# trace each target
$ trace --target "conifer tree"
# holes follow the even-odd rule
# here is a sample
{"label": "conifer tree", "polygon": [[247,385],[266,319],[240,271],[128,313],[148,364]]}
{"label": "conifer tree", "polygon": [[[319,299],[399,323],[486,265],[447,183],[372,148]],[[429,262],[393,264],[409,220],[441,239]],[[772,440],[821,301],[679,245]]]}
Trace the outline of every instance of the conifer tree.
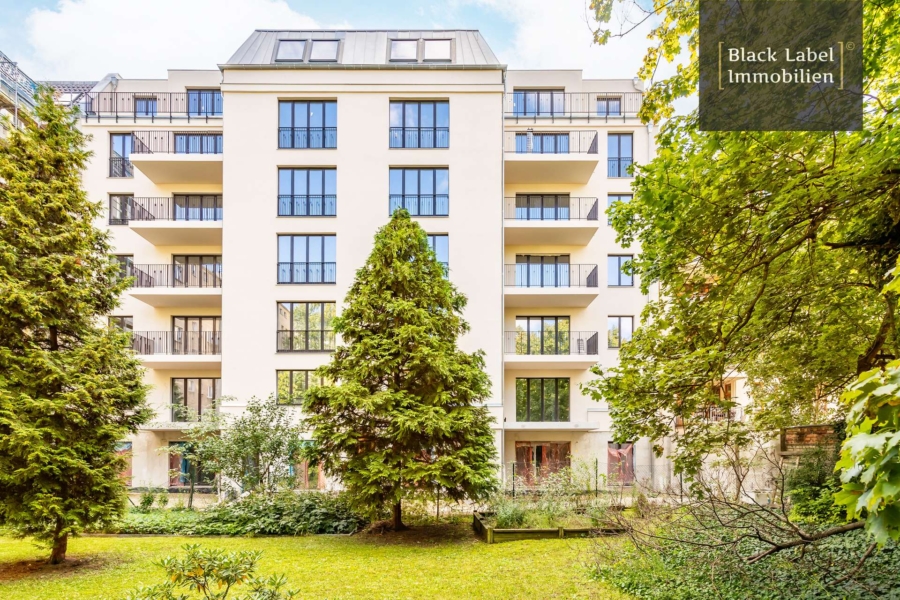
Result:
{"label": "conifer tree", "polygon": [[457,346],[457,337],[469,330],[461,315],[467,300],[452,284],[428,243],[425,231],[401,209],[375,236],[373,251],[357,275],[334,327],[344,343],[336,349],[331,363],[319,369],[318,374],[335,384],[310,387],[302,405],[315,442],[307,452],[330,474],[339,478],[355,505],[373,516],[390,507],[393,529],[402,529],[402,500],[431,497],[434,493],[453,500],[482,498],[496,488],[495,449],[488,410],[481,404],[490,394],[490,380],[484,370],[483,352],[463,353]]}
{"label": "conifer tree", "polygon": [[149,418],[140,365],[129,350],[127,335],[104,326],[103,319],[113,310],[127,284],[111,256],[107,235],[93,225],[102,208],[89,200],[81,185],[81,174],[89,157],[73,111],[55,104],[51,90],[40,89],[34,121],[0,142],[0,521],[20,535],[30,535],[51,546],[50,563],[64,561],[69,536],[118,516],[125,507],[125,490],[120,474],[126,464],[116,451],[119,442]]}

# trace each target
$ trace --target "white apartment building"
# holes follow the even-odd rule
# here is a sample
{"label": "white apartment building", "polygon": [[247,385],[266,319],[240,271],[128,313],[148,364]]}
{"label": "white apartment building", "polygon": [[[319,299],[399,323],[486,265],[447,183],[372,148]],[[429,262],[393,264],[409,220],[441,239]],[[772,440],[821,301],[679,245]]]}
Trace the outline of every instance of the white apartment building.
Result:
{"label": "white apartment building", "polygon": [[219,410],[238,414],[251,396],[288,398],[308,385],[337,342],[329,325],[370,251],[374,234],[398,206],[406,206],[425,230],[451,281],[470,299],[465,315],[472,331],[459,342],[464,351],[484,350],[492,388],[490,406],[504,476],[540,469],[551,471],[581,459],[628,476],[668,477],[670,466],[641,439],[625,447],[613,445],[608,409],[580,392],[593,365],[614,366],[619,345],[630,337],[647,299],[621,265],[637,250],[618,246],[605,212],[611,202],[629,200],[632,180],[626,167],[653,158],[653,131],[635,117],[642,100],[641,81],[584,79],[578,70],[514,71],[501,64],[478,31],[260,31],[255,31],[231,58],[212,71],[169,70],[166,80],[135,80],[109,74],[80,99],[93,156],[83,182],[90,196],[110,208],[104,219],[124,269],[136,281],[110,320],[133,332],[134,346],[144,365],[157,418],[122,447],[132,451],[132,486],[181,486],[185,480],[169,473],[186,466],[159,449],[179,442],[187,422],[225,396]]}

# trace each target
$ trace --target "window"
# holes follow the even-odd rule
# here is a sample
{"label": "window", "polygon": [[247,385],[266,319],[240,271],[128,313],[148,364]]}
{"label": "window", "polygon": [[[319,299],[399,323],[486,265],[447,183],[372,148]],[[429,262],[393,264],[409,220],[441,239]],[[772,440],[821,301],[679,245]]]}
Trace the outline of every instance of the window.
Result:
{"label": "window", "polygon": [[177,287],[222,287],[222,255],[173,255],[173,273],[172,286]]}
{"label": "window", "polygon": [[519,287],[570,287],[570,272],[569,255],[517,255],[515,269],[515,285]]}
{"label": "window", "polygon": [[[632,198],[632,194],[610,194],[608,196],[607,207],[608,209],[616,202],[629,202]],[[609,211],[607,209],[608,220],[608,224],[611,224],[611,218],[609,215]]]}
{"label": "window", "polygon": [[568,194],[554,195],[520,195],[515,196],[515,206],[514,219],[519,220],[570,220],[573,216],[570,209],[570,199]]}
{"label": "window", "polygon": [[451,62],[451,40],[447,39],[435,40],[428,40],[427,38],[424,42],[423,60],[426,62]]}
{"label": "window", "polygon": [[169,470],[170,476],[169,483],[170,487],[190,487],[192,482],[195,486],[204,487],[210,487],[215,483],[214,474],[206,472],[201,465],[185,456],[190,456],[189,450],[191,445],[187,442],[170,442],[169,447]]}
{"label": "window", "polygon": [[134,112],[135,116],[156,116],[157,112],[157,99],[154,97],[134,97]]}
{"label": "window", "polygon": [[608,319],[608,348],[621,348],[622,344],[631,340],[633,332],[633,316],[610,316]]}
{"label": "window", "polygon": [[133,168],[130,159],[130,155],[133,148],[133,136],[130,132],[126,134],[110,134],[110,164],[109,177],[114,178],[118,178],[133,177]]}
{"label": "window", "polygon": [[222,221],[222,196],[218,195],[175,195],[173,199],[173,213],[171,218],[176,221]]}
{"label": "window", "polygon": [[207,317],[177,316],[172,318],[172,343],[171,354],[206,355],[221,354],[221,317],[217,316]]}
{"label": "window", "polygon": [[308,149],[336,149],[337,104],[335,101],[280,101],[279,106],[279,148]]}
{"label": "window", "polygon": [[557,116],[565,114],[565,95],[564,90],[513,90],[513,114],[519,116]]}
{"label": "window", "polygon": [[120,442],[116,444],[115,451],[117,455],[123,457],[126,462],[126,465],[122,472],[120,472],[120,476],[126,486],[132,486],[133,455],[132,450],[132,442]]}
{"label": "window", "polygon": [[570,378],[516,378],[516,422],[567,422],[570,418],[569,412],[570,402]]}
{"label": "window", "polygon": [[632,442],[620,443],[608,442],[607,465],[607,475],[609,484],[617,485],[629,485],[633,484],[635,467],[634,462],[634,447]]}
{"label": "window", "polygon": [[390,61],[417,61],[418,40],[391,40],[390,53]]}
{"label": "window", "polygon": [[109,326],[114,327],[126,332],[133,332],[133,316],[108,316],[108,322]]}
{"label": "window", "polygon": [[597,101],[597,116],[621,116],[621,96],[598,96]]}
{"label": "window", "polygon": [[132,195],[109,195],[109,225],[127,225],[132,217],[133,211],[133,203],[134,199]]}
{"label": "window", "polygon": [[276,350],[280,352],[317,351],[329,351],[335,349],[335,340],[332,324],[336,314],[336,302],[278,302],[277,307],[277,343]]}
{"label": "window", "polygon": [[205,412],[216,410],[216,402],[221,396],[221,378],[171,378],[171,403],[172,413],[171,417],[173,422],[191,422],[199,420]]}
{"label": "window", "polygon": [[281,40],[278,45],[275,61],[303,61],[305,52],[306,44],[306,40]]}
{"label": "window", "polygon": [[391,214],[398,209],[405,208],[413,216],[449,216],[449,170],[445,168],[391,168],[389,172],[390,187],[389,212]]}
{"label": "window", "polygon": [[134,271],[133,255],[115,255],[115,258],[119,265],[120,270],[119,275],[123,278],[132,276]]}
{"label": "window", "polygon": [[626,287],[633,286],[633,276],[625,271],[625,265],[629,263],[633,259],[633,255],[612,255],[608,257],[608,286],[613,287]]}
{"label": "window", "polygon": [[612,133],[608,135],[608,177],[630,177],[627,171],[632,163],[632,159],[633,141],[632,134],[618,134]]}
{"label": "window", "polygon": [[190,116],[221,116],[223,106],[221,90],[187,90],[188,104],[188,112]]}
{"label": "window", "polygon": [[325,386],[325,378],[316,376],[314,371],[310,370],[276,370],[276,396],[278,404],[298,404],[302,402],[303,395],[310,386],[314,385]]}
{"label": "window", "polygon": [[336,235],[278,235],[278,283],[335,283],[336,271]]}
{"label": "window", "polygon": [[564,317],[516,316],[515,331],[508,335],[506,352],[518,355],[562,355],[570,353],[570,317]]}
{"label": "window", "polygon": [[519,132],[515,134],[516,149],[516,153],[559,154],[569,154],[569,133],[541,133]]}
{"label": "window", "polygon": [[296,488],[309,490],[314,489],[325,489],[326,485],[326,479],[324,473],[317,464],[307,461],[303,461],[294,465],[290,465],[289,473],[294,479],[294,485]]}
{"label": "window", "polygon": [[180,154],[221,154],[223,151],[223,137],[222,133],[216,132],[208,133],[174,133],[174,152]]}
{"label": "window", "polygon": [[449,102],[443,101],[429,102],[417,102],[395,101],[390,103],[390,148],[449,148]]}
{"label": "window", "polygon": [[314,216],[336,216],[336,169],[279,169],[278,216],[295,216],[299,217]]}
{"label": "window", "polygon": [[449,271],[449,236],[446,234],[428,234],[427,236],[429,247],[435,252],[438,262],[440,262],[444,269],[445,278]]}
{"label": "window", "polygon": [[317,61],[337,61],[339,45],[339,40],[314,40],[312,43],[312,47],[309,59],[310,62]]}
{"label": "window", "polygon": [[516,459],[514,476],[518,478],[522,478],[527,485],[533,485],[543,476],[549,475],[570,467],[571,459],[571,442],[522,442],[515,442]]}

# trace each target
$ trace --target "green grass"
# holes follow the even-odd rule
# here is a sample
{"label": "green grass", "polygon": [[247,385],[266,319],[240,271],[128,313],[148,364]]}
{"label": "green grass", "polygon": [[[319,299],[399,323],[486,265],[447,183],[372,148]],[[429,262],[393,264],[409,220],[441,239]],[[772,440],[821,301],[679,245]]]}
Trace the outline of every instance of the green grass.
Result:
{"label": "green grass", "polygon": [[303,598],[332,599],[379,598],[597,598],[623,600],[629,598],[588,579],[584,564],[590,557],[591,540],[529,540],[488,545],[474,539],[469,525],[457,524],[414,528],[401,534],[332,536],[235,538],[135,537],[81,537],[70,541],[67,564],[54,567],[44,564],[47,552],[28,541],[0,537],[0,597],[4,600],[119,600],[129,588],[161,582],[162,570],[151,563],[179,551],[183,544],[193,542],[228,550],[252,549],[263,551],[259,574],[285,573],[291,587],[300,591]]}

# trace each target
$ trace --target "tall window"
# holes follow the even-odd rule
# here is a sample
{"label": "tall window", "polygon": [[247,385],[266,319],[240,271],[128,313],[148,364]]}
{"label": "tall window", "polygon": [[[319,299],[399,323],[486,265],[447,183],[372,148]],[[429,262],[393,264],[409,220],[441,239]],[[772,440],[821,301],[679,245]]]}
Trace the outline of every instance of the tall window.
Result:
{"label": "tall window", "polygon": [[190,116],[221,116],[223,106],[221,90],[187,90],[188,102],[188,111]]}
{"label": "tall window", "polygon": [[279,183],[278,216],[336,216],[336,169],[290,169],[284,168],[279,170]]}
{"label": "tall window", "polygon": [[521,317],[516,317],[516,330],[514,334],[514,347],[510,349],[508,343],[506,351],[514,350],[516,355],[557,355],[570,353],[570,317]]}
{"label": "tall window", "polygon": [[621,106],[622,100],[622,96],[597,96],[597,116],[622,116],[622,110]]}
{"label": "tall window", "polygon": [[172,378],[171,387],[172,422],[179,422],[197,421],[205,413],[215,409],[215,403],[221,396],[221,378]]}
{"label": "tall window", "polygon": [[629,202],[632,198],[632,194],[608,194],[607,205],[608,224],[611,224],[611,219],[609,216],[609,209],[614,203],[619,202]]}
{"label": "tall window", "polygon": [[620,178],[623,177],[630,177],[627,171],[633,160],[633,138],[632,134],[618,134],[612,133],[608,135],[608,177]]}
{"label": "tall window", "polygon": [[336,235],[278,235],[278,283],[336,283]]}
{"label": "tall window", "polygon": [[559,154],[568,154],[570,150],[570,134],[562,132],[546,133],[516,132],[515,136],[516,148],[516,153]]}
{"label": "tall window", "polygon": [[632,339],[633,331],[633,316],[609,316],[607,329],[608,337],[608,348],[621,348],[622,344],[626,343]]}
{"label": "tall window", "polygon": [[133,332],[133,316],[108,316],[108,322],[110,326],[115,327],[123,331],[128,332]]}
{"label": "tall window", "polygon": [[115,255],[115,258],[119,265],[119,274],[121,278],[133,276],[134,272],[134,268],[133,255]]}
{"label": "tall window", "polygon": [[335,349],[335,339],[332,324],[336,314],[336,302],[279,302],[277,306],[277,351],[329,351]]}
{"label": "tall window", "polygon": [[516,422],[567,422],[570,418],[570,378],[516,378]]}
{"label": "tall window", "polygon": [[127,225],[132,217],[134,199],[132,195],[109,195],[109,225]]}
{"label": "tall window", "polygon": [[569,287],[570,281],[571,267],[569,261],[569,255],[516,255],[515,276],[515,285],[519,287]]}
{"label": "tall window", "polygon": [[565,114],[565,95],[564,90],[513,90],[513,114],[520,116],[557,116]]}
{"label": "tall window", "polygon": [[173,255],[173,286],[178,287],[222,287],[222,255]]}
{"label": "tall window", "polygon": [[308,388],[313,385],[325,385],[325,378],[316,376],[314,371],[310,370],[276,370],[276,396],[278,404],[298,404],[302,402],[303,396]]}
{"label": "tall window", "polygon": [[178,154],[221,154],[223,151],[223,134],[220,132],[205,132],[201,133],[174,133],[174,152]]}
{"label": "tall window", "polygon": [[608,286],[613,287],[628,287],[633,286],[633,276],[625,271],[625,265],[629,263],[633,259],[633,255],[610,255],[608,258]]}
{"label": "tall window", "polygon": [[310,149],[331,149],[336,148],[337,130],[337,101],[280,101],[279,106],[279,148]]}
{"label": "tall window", "polygon": [[390,103],[390,148],[449,148],[449,102],[443,101],[411,102],[398,101]]}
{"label": "tall window", "polygon": [[550,195],[528,195],[520,194],[515,197],[515,220],[568,220],[581,217],[572,214],[570,203],[570,198],[568,194]]}
{"label": "tall window", "polygon": [[157,115],[157,99],[154,97],[134,97],[134,112],[135,116],[142,116],[144,117]]}
{"label": "tall window", "polygon": [[133,177],[133,168],[130,159],[133,147],[133,135],[129,133],[124,134],[116,133],[110,135],[110,162],[109,177],[114,178],[118,178]]}
{"label": "tall window", "polygon": [[449,170],[445,168],[391,168],[389,172],[390,188],[389,210],[390,214],[400,208],[405,208],[414,216],[449,216]]}
{"label": "tall window", "polygon": [[221,317],[217,316],[207,317],[177,316],[172,319],[172,354],[208,355],[221,353]]}
{"label": "tall window", "polygon": [[428,234],[427,236],[429,247],[436,253],[437,260],[443,265],[445,277],[449,271],[449,236],[446,234]]}
{"label": "tall window", "polygon": [[635,472],[635,465],[634,446],[632,442],[620,443],[608,442],[607,465],[607,477],[610,484],[616,485],[629,485],[633,484]]}
{"label": "tall window", "polygon": [[206,221],[222,221],[222,195],[191,195],[177,194],[173,196],[172,205],[173,208],[171,216],[172,220],[181,221],[191,221],[195,220]]}

